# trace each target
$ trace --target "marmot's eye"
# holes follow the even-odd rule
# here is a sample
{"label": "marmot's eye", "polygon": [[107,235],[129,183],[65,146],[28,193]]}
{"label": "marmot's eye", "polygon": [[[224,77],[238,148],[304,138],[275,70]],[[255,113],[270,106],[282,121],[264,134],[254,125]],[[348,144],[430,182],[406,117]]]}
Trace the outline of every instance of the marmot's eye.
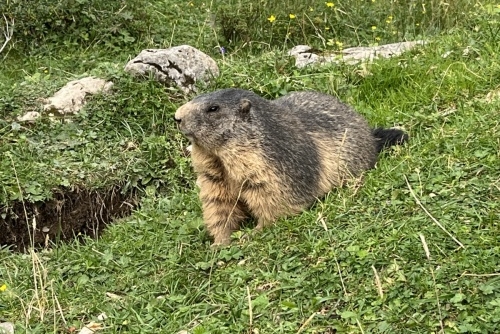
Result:
{"label": "marmot's eye", "polygon": [[218,111],[219,107],[220,106],[213,105],[215,106],[211,106],[206,110],[209,112],[214,112]]}

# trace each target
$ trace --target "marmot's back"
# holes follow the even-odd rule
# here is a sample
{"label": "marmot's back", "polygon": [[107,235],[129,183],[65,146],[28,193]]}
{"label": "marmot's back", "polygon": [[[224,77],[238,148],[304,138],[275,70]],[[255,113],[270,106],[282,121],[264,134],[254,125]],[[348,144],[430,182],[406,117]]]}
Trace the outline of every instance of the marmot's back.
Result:
{"label": "marmot's back", "polygon": [[293,92],[272,102],[277,105],[285,106],[298,116],[308,136],[314,143],[320,159],[320,185],[321,191],[327,192],[333,187],[342,185],[345,180],[358,176],[364,171],[373,167],[377,159],[378,154],[377,147],[377,139],[373,136],[372,131],[365,119],[351,108],[332,96],[317,92]]}
{"label": "marmot's back", "polygon": [[271,102],[251,92],[238,89],[227,89],[199,96],[178,109],[175,116],[181,130],[193,143],[192,158],[200,186],[200,197],[203,203],[205,222],[216,243],[228,243],[231,231],[237,228],[242,219],[251,215],[258,219],[258,228],[272,223],[278,217],[299,212],[335,187],[373,167],[381,147],[399,143],[407,137],[402,131],[378,129],[374,132],[363,118],[352,109],[331,96],[316,92],[295,92]]}

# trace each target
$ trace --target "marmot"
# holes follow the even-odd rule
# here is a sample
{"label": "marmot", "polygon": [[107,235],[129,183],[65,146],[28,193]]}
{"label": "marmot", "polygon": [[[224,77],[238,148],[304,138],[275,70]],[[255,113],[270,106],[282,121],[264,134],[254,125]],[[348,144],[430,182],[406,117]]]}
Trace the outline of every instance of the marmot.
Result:
{"label": "marmot", "polygon": [[346,180],[354,178],[375,165],[378,154],[384,147],[403,143],[409,137],[403,131],[396,129],[372,129],[364,118],[347,105],[332,96],[312,91],[294,92],[275,100],[267,100],[252,92],[240,89],[229,88],[198,96],[178,109],[174,117],[180,130],[192,143],[191,157],[199,186],[205,224],[216,245],[230,243],[231,233],[239,228],[240,223],[248,217],[256,218],[258,230],[270,224],[280,217],[299,213],[335,187],[341,186]]}

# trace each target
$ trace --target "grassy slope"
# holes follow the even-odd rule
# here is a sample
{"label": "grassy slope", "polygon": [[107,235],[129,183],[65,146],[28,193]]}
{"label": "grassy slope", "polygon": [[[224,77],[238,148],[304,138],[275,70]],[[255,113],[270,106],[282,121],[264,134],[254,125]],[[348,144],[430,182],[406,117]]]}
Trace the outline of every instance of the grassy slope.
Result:
{"label": "grassy slope", "polygon": [[[171,98],[165,94],[163,87],[153,82],[137,82],[121,72],[122,64],[106,62],[98,65],[110,67],[105,71],[97,69],[87,74],[106,76],[115,83],[113,91],[110,95],[98,95],[88,103],[84,112],[77,116],[67,116],[68,122],[50,120],[46,117],[34,124],[18,123],[14,118],[25,110],[39,111],[39,97],[49,96],[68,81],[76,78],[72,75],[61,75],[60,71],[41,68],[31,75],[11,84],[3,85],[3,92],[7,98],[0,102],[4,112],[0,132],[0,153],[6,157],[0,161],[0,180],[2,184],[0,194],[0,206],[22,198],[29,201],[39,201],[50,197],[52,188],[59,186],[74,187],[102,188],[117,183],[128,185],[140,183],[148,185],[153,177],[162,184],[169,179],[165,175],[155,175],[160,169],[161,165],[173,165],[173,160],[179,160],[180,156],[174,149],[179,146],[180,135],[174,138],[175,126],[166,122],[174,105]],[[140,107],[129,100],[140,101]],[[150,99],[150,95],[156,95],[155,99]],[[165,134],[172,141],[166,141]],[[19,181],[14,176],[14,169]],[[19,190],[23,190],[22,197]],[[165,168],[163,174],[169,169]]]}
{"label": "grassy slope", "polygon": [[[295,71],[280,54],[267,53],[247,59],[237,56],[221,61],[222,77],[210,89],[235,85],[273,97],[286,90],[315,89],[335,94],[355,106],[375,125],[400,125],[410,132],[412,142],[383,154],[376,170],[367,173],[363,185],[336,190],[298,217],[282,220],[274,227],[247,240],[238,232],[231,247],[212,250],[202,225],[200,208],[194,184],[183,190],[178,186],[170,196],[148,193],[140,210],[107,230],[101,239],[59,246],[50,251],[23,255],[0,252],[0,285],[7,284],[7,290],[0,293],[0,317],[15,322],[18,330],[33,333],[63,332],[73,327],[80,328],[103,312],[107,313],[103,332],[175,333],[187,329],[195,333],[237,333],[258,329],[260,333],[295,333],[304,325],[304,332],[317,333],[349,332],[358,333],[438,333],[442,324],[446,332],[494,333],[500,331],[500,276],[487,276],[498,272],[500,261],[500,221],[498,200],[500,196],[500,127],[498,115],[500,99],[489,100],[486,94],[499,89],[500,68],[498,58],[500,47],[488,30],[470,31],[465,27],[433,39],[429,46],[396,59],[379,61],[366,67],[328,67]],[[178,102],[170,103],[162,97],[163,102],[142,107],[144,102],[154,100],[163,94],[155,85],[132,82],[118,75],[118,85],[130,99],[130,110],[143,108],[156,114],[161,109],[166,125]],[[116,138],[127,140],[155,132],[141,117],[126,112],[124,120],[140,119],[128,135],[125,127]],[[462,248],[424,212],[410,192],[410,187],[428,212],[466,247]],[[93,102],[98,110],[104,110],[118,101],[104,97]],[[181,163],[170,171],[176,176],[190,174]],[[104,112],[90,117],[96,124],[111,117]],[[420,235],[424,235],[430,254],[428,260]],[[375,273],[379,276],[382,295],[377,286]],[[109,127],[123,124],[119,117]],[[441,56],[448,51],[453,51],[446,59]]]}

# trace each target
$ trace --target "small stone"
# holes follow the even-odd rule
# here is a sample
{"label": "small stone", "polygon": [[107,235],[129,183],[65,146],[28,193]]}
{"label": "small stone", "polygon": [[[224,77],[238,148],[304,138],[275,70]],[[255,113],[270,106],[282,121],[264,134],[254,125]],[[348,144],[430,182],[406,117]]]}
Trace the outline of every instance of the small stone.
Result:
{"label": "small stone", "polygon": [[98,331],[103,329],[102,325],[99,323],[91,322],[85,326],[80,330],[78,334],[92,334],[97,332]]}
{"label": "small stone", "polygon": [[304,67],[311,64],[322,63],[326,62],[325,61],[325,57],[322,57],[312,53],[301,53],[296,56],[296,66],[300,68]]}
{"label": "small stone", "polygon": [[42,228],[42,232],[47,233],[50,231],[50,228],[45,226],[45,227]]}
{"label": "small stone", "polygon": [[18,116],[17,119],[20,122],[33,122],[41,116],[39,112],[31,111],[30,111],[21,116]]}
{"label": "small stone", "polygon": [[110,292],[106,292],[106,296],[112,299],[121,299],[122,297],[116,294]]}
{"label": "small stone", "polygon": [[298,55],[302,53],[310,53],[309,51],[313,49],[310,46],[306,45],[296,45],[298,46],[294,46],[288,53],[290,56],[294,56]]}
{"label": "small stone", "polygon": [[454,52],[452,51],[448,51],[446,52],[440,57],[445,58],[446,58]]}
{"label": "small stone", "polygon": [[487,103],[491,103],[495,101],[500,100],[500,90],[494,90],[492,91],[491,91],[486,95],[485,100]]}
{"label": "small stone", "polygon": [[106,82],[105,80],[93,77],[86,77],[81,79],[69,82],[51,97],[45,100],[44,111],[49,112],[54,112],[59,115],[72,114],[76,114],[85,104],[85,97],[88,95],[92,95],[101,92],[109,92],[114,83],[110,82]]}
{"label": "small stone", "polygon": [[86,327],[84,327],[77,333],[80,334],[95,334],[93,333],[95,332],[90,329]]}
{"label": "small stone", "polygon": [[0,334],[14,334],[14,326],[12,323],[8,322],[2,322],[4,323],[0,323]]}

